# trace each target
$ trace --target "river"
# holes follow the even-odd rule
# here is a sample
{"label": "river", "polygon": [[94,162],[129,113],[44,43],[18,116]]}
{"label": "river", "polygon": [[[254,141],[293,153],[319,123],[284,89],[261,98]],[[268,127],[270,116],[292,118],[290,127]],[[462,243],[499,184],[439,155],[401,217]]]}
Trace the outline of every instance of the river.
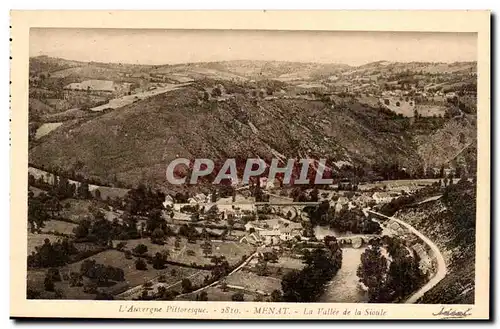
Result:
{"label": "river", "polygon": [[[350,247],[342,248],[343,255],[342,266],[332,280],[327,285],[325,293],[320,297],[319,302],[330,302],[349,303],[366,302],[368,298],[366,294],[359,287],[359,279],[356,272],[360,263],[360,257],[366,248],[364,247],[358,249]],[[325,226],[315,226],[314,231],[317,239],[322,240],[324,237],[329,235],[338,237],[343,236],[335,230]]]}

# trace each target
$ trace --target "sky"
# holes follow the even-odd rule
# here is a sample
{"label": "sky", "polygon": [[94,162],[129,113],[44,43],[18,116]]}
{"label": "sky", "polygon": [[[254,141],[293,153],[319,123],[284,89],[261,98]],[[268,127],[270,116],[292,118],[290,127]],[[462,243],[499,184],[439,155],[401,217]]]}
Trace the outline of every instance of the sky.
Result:
{"label": "sky", "polygon": [[173,64],[195,62],[206,62],[232,60],[269,60],[301,62],[335,63],[359,65],[382,60],[404,62],[418,61],[423,62],[477,61],[477,33],[371,32],[268,31],[208,30],[163,30],[117,29],[72,29],[32,28],[30,32],[30,56],[44,55],[82,61],[115,62],[141,64]]}

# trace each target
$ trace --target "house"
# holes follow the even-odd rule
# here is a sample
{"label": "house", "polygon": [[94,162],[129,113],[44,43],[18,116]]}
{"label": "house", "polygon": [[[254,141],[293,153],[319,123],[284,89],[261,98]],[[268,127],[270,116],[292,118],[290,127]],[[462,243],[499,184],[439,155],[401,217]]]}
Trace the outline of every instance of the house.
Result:
{"label": "house", "polygon": [[226,209],[223,211],[224,217],[225,219],[230,218],[232,218],[238,220],[242,219],[243,213],[240,209],[236,208],[234,210],[232,209]]}
{"label": "house", "polygon": [[92,91],[98,92],[111,93],[115,92],[117,87],[113,81],[105,80],[87,80],[79,83],[72,83],[67,85],[62,89],[67,90]]}
{"label": "house", "polygon": [[257,232],[243,236],[239,241],[241,243],[248,243],[254,245],[259,245],[263,242],[260,236]]}
{"label": "house", "polygon": [[372,202],[373,199],[368,194],[364,193],[362,194],[356,198],[355,203],[360,206],[363,207],[364,207]]}
{"label": "house", "polygon": [[188,203],[192,205],[197,204],[203,204],[208,203],[208,199],[206,195],[202,193],[200,193],[188,199]]}
{"label": "house", "polygon": [[247,222],[244,226],[246,231],[250,231],[252,228],[256,231],[262,231],[265,229],[263,228],[262,228],[256,225],[252,224],[252,222]]}
{"label": "house", "polygon": [[163,202],[163,206],[166,208],[173,205],[174,203],[173,197],[169,195],[168,194],[165,198],[165,201]]}
{"label": "house", "polygon": [[280,232],[280,237],[281,241],[287,241],[292,239],[296,236],[298,235],[301,236],[300,231],[301,230],[295,230],[289,227],[287,227],[279,230]]}
{"label": "house", "polygon": [[387,203],[391,201],[395,197],[392,193],[386,192],[375,192],[372,196],[373,200],[378,204],[383,203]]}
{"label": "house", "polygon": [[458,95],[454,92],[449,92],[445,94],[445,96],[447,99],[451,99],[456,97]]}
{"label": "house", "polygon": [[265,245],[274,245],[279,244],[281,239],[280,238],[281,234],[280,230],[276,230],[274,229],[272,230],[263,230],[259,232],[259,234],[263,241]]}
{"label": "house", "polygon": [[455,170],[452,168],[446,168],[445,167],[444,172],[445,177],[449,177],[450,175],[453,176],[455,175]]}

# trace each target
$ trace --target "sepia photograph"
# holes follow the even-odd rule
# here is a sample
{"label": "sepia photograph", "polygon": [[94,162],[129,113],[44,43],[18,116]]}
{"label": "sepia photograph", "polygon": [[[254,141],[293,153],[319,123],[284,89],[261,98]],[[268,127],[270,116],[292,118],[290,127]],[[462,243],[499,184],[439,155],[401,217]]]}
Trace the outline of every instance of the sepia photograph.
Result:
{"label": "sepia photograph", "polygon": [[[335,316],[343,304],[365,305],[362,316],[385,316],[386,311],[369,305],[403,304],[434,305],[431,314],[438,318],[468,318],[477,299],[478,148],[478,131],[480,122],[478,100],[478,32],[214,29],[108,28],[88,27],[30,27],[26,57],[27,151],[24,186],[26,215],[21,244],[26,244],[24,297],[28,300],[107,301],[123,313],[150,312],[143,302],[171,302],[164,309],[187,301],[194,310],[205,302],[252,302],[253,315],[288,315],[287,303],[322,306],[314,309],[314,315]],[[229,307],[219,311],[236,319],[242,311]],[[481,218],[489,236],[489,213]],[[488,278],[487,263],[483,265],[483,277]]]}

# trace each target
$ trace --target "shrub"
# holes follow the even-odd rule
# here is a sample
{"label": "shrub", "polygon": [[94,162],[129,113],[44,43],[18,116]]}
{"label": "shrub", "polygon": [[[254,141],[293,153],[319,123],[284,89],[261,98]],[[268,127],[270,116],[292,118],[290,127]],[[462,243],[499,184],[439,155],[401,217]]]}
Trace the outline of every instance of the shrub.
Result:
{"label": "shrub", "polygon": [[146,262],[142,259],[137,259],[135,263],[136,269],[139,270],[147,270],[147,266]]}
{"label": "shrub", "polygon": [[236,293],[231,296],[231,300],[234,301],[244,301],[244,294],[242,292],[238,292]]}

